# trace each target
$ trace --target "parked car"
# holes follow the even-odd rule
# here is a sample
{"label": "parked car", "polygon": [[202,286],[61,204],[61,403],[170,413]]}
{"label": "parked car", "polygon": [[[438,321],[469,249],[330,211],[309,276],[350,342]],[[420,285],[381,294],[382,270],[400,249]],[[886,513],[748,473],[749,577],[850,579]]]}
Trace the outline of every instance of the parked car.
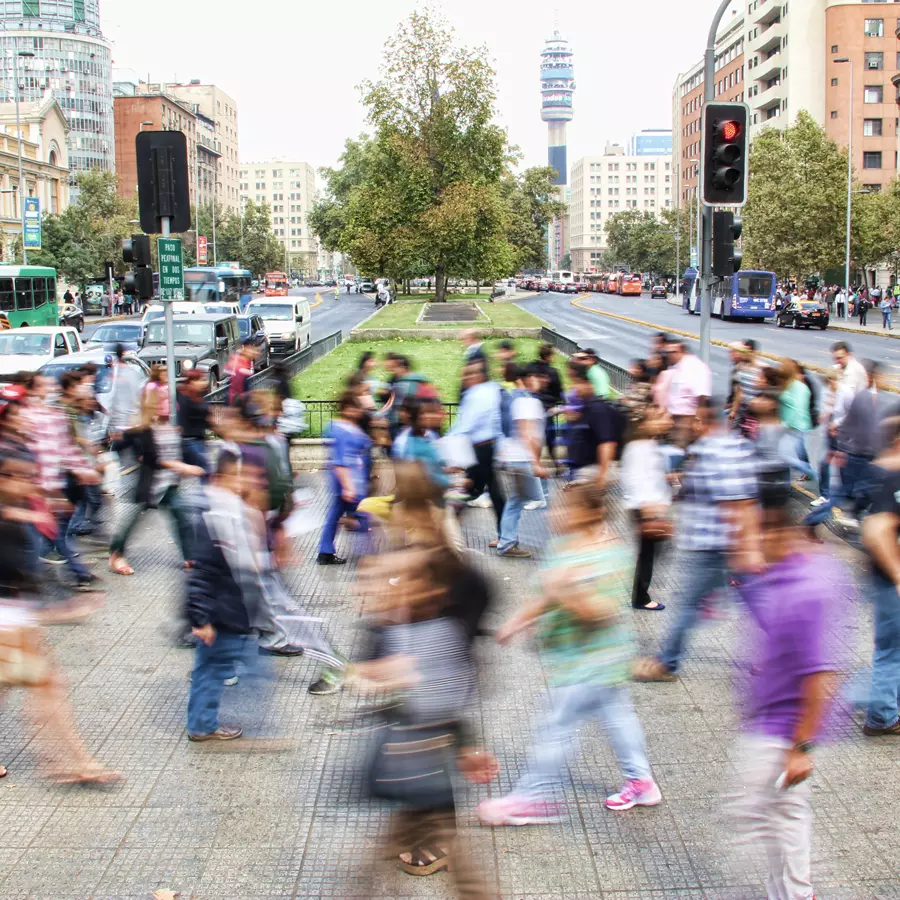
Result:
{"label": "parked car", "polygon": [[376,287],[374,283],[370,281],[365,281],[360,284],[359,291],[362,293],[372,293],[376,291]]}
{"label": "parked car", "polygon": [[667,288],[665,284],[654,284],[650,291],[651,299],[656,298],[661,298],[665,299],[667,296]]}
{"label": "parked car", "polygon": [[73,303],[64,303],[59,305],[59,325],[73,327],[80,333],[84,331],[84,313],[78,306]]}
{"label": "parked car", "polygon": [[578,284],[574,282],[570,282],[561,286],[562,293],[570,294],[568,293],[574,294],[579,292],[580,288]]}
{"label": "parked car", "polygon": [[817,327],[824,331],[829,323],[829,315],[827,306],[819,302],[803,299],[799,301],[794,300],[789,305],[778,312],[776,320],[779,327],[789,326],[793,328],[806,328]]}
{"label": "parked car", "polygon": [[113,352],[118,344],[122,344],[125,349],[133,351],[139,348],[142,331],[142,327],[139,323],[129,322],[118,322],[99,325],[84,344],[85,350],[94,350],[101,349]]}
{"label": "parked car", "polygon": [[58,358],[80,352],[82,347],[78,333],[73,327],[32,326],[0,331],[0,381],[8,380],[7,376],[13,375],[20,371],[35,372],[44,365]]}
{"label": "parked car", "polygon": [[259,355],[255,365],[255,371],[260,371],[270,366],[270,346],[262,317],[256,314],[238,316],[238,324],[241,341],[251,338],[253,342],[259,349]]}
{"label": "parked car", "polygon": [[[196,314],[192,315],[175,315],[174,320],[174,332],[176,375],[180,376],[189,370],[195,369],[206,373],[210,392],[217,387],[225,372],[227,362],[240,345],[240,334],[236,316],[230,315]],[[157,319],[148,323],[145,331],[142,347],[138,354],[139,358],[149,366],[166,364],[165,322]]]}

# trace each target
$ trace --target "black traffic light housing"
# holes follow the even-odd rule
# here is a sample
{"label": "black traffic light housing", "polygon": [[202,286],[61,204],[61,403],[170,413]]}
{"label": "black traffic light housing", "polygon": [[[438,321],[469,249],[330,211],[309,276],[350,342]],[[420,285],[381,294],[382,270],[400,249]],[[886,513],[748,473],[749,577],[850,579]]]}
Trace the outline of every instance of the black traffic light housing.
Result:
{"label": "black traffic light housing", "polygon": [[713,211],[712,275],[721,277],[727,277],[732,275],[740,269],[742,261],[742,250],[735,246],[735,241],[740,238],[742,231],[742,220],[740,216],[728,211]]}
{"label": "black traffic light housing", "polygon": [[126,294],[135,296],[142,300],[151,300],[153,295],[153,280],[151,267],[152,263],[150,240],[149,236],[145,234],[133,234],[130,239],[122,240],[122,254],[124,262],[133,266],[132,271],[126,273],[124,280],[123,289]]}
{"label": "black traffic light housing", "polygon": [[748,168],[748,108],[744,103],[710,102],[703,106],[701,193],[702,202],[709,206],[742,206],[746,203]]}
{"label": "black traffic light housing", "polygon": [[162,234],[162,220],[168,217],[170,233],[175,234],[189,231],[191,224],[190,194],[186,136],[180,131],[142,131],[136,137],[135,143],[140,224],[143,231],[148,234]]}

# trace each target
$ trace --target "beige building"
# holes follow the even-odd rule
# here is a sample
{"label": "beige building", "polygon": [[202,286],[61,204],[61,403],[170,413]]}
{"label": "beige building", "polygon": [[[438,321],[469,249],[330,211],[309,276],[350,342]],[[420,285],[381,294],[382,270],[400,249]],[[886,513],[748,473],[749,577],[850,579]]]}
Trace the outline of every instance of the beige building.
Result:
{"label": "beige building", "polygon": [[285,248],[286,262],[294,270],[312,276],[317,271],[317,249],[315,237],[309,228],[308,215],[315,201],[315,171],[309,163],[279,159],[262,162],[244,162],[239,168],[239,184],[241,201],[250,200],[257,204],[269,204],[273,232]]}
{"label": "beige building", "polygon": [[216,178],[216,194],[220,207],[238,212],[240,207],[238,136],[238,114],[236,101],[216,86],[203,84],[198,81],[192,81],[188,84],[174,83],[140,83],[136,89],[137,93],[154,94],[164,94],[176,100],[200,117],[213,122],[216,146],[212,148],[218,155],[218,170],[211,173]]}
{"label": "beige building", "polygon": [[[67,146],[68,127],[64,114],[51,92],[41,101],[20,103],[20,117],[22,136],[22,164],[26,197],[39,197],[42,213],[60,214],[69,204],[69,162]],[[22,232],[18,169],[18,145],[16,124],[15,103],[0,103],[0,253],[4,262],[13,261],[13,248],[20,240]]]}
{"label": "beige building", "polygon": [[602,156],[583,157],[574,163],[571,170],[568,213],[572,270],[579,273],[590,273],[599,270],[598,261],[601,251],[607,247],[605,224],[613,214],[629,209],[650,212],[657,216],[664,209],[674,207],[672,160],[670,156],[626,155],[622,145],[608,143]]}

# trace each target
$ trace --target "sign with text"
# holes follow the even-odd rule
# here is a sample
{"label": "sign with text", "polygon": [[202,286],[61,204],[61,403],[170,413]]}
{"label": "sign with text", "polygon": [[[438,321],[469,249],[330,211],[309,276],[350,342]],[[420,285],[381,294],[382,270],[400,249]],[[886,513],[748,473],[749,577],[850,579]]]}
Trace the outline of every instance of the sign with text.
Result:
{"label": "sign with text", "polygon": [[41,224],[40,201],[38,197],[26,197],[25,202],[23,243],[26,250],[40,250],[42,245],[42,233]]}
{"label": "sign with text", "polygon": [[159,287],[160,299],[164,301],[175,301],[184,300],[184,285],[182,244],[180,239],[159,237],[157,246],[159,266]]}
{"label": "sign with text", "polygon": [[693,267],[697,267],[698,263],[698,251],[696,246],[692,246],[690,249],[690,265]]}
{"label": "sign with text", "polygon": [[208,259],[207,237],[202,235],[197,237],[197,265],[202,266],[207,265]]}

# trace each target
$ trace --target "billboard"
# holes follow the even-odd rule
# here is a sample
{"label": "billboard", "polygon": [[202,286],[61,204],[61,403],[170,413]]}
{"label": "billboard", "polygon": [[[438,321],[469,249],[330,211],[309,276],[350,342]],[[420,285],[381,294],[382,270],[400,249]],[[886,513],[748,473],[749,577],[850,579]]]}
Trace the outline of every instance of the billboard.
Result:
{"label": "billboard", "polygon": [[40,250],[42,243],[41,216],[40,211],[40,200],[36,197],[26,197],[24,201],[25,205],[24,214],[24,227],[23,242],[26,250]]}
{"label": "billboard", "polygon": [[208,264],[208,259],[207,236],[200,235],[197,239],[197,265],[204,266]]}

